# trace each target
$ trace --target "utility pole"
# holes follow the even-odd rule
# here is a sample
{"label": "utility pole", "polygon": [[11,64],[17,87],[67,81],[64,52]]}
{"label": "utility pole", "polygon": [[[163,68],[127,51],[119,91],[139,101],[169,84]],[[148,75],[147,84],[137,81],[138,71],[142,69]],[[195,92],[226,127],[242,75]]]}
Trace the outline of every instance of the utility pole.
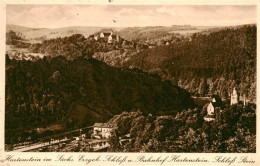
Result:
{"label": "utility pole", "polygon": [[244,93],[244,108],[246,105],[246,98]]}

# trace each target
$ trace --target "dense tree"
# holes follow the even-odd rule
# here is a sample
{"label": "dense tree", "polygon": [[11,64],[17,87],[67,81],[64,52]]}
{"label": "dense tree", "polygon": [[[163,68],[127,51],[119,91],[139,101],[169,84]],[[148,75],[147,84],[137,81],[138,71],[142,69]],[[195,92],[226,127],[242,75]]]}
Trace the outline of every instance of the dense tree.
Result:
{"label": "dense tree", "polygon": [[7,32],[6,35],[6,44],[9,45],[14,45],[19,48],[26,48],[30,47],[31,44],[26,42],[22,33],[17,33],[11,30]]}
{"label": "dense tree", "polygon": [[166,46],[161,46],[140,52],[124,64],[127,66],[133,66],[152,73],[157,73],[164,79],[171,79],[175,85],[178,81],[178,85],[195,95],[216,94],[220,95],[223,98],[227,98],[227,94],[231,93],[233,87],[237,87],[237,88],[241,95],[245,94],[246,98],[254,102],[256,101],[256,34],[256,25],[246,25],[230,28],[226,28],[211,32],[206,33],[204,32],[194,34],[191,40],[186,40]]}
{"label": "dense tree", "polygon": [[[6,132],[7,143],[12,138],[17,138],[23,135],[23,131],[31,131],[36,128],[45,128],[52,125],[58,124],[64,129],[75,128],[90,125],[96,122],[102,122],[124,111],[130,111],[138,108],[147,114],[150,113],[157,115],[170,114],[175,114],[184,108],[193,107],[193,102],[188,92],[166,81],[162,81],[160,78],[138,70],[124,69],[109,67],[105,63],[92,59],[88,59],[80,57],[72,61],[68,60],[62,56],[49,59],[42,59],[34,62],[30,61],[20,61],[7,59],[6,74]],[[120,124],[123,128],[129,128],[131,121],[125,117],[124,122]],[[123,129],[119,134],[125,134]]]}
{"label": "dense tree", "polygon": [[[110,151],[146,152],[212,152],[217,153],[222,152],[240,152],[247,153],[256,151],[256,137],[255,130],[256,122],[254,105],[247,106],[242,108],[243,114],[239,113],[240,105],[236,105],[221,111],[216,111],[216,117],[215,121],[208,122],[203,120],[203,116],[197,116],[203,114],[201,110],[197,109],[189,110],[184,110],[175,116],[161,116],[145,115],[140,112],[131,112],[118,115],[109,122],[118,124],[118,128],[114,131],[118,134],[113,134],[109,141],[112,146],[110,147]],[[127,133],[131,134],[131,141],[125,145],[119,144],[120,138]],[[124,119],[128,119],[127,122],[132,121],[130,126],[122,129],[120,125],[126,120]],[[241,124],[249,122],[247,125],[242,126]],[[114,144],[116,147],[114,150]]]}

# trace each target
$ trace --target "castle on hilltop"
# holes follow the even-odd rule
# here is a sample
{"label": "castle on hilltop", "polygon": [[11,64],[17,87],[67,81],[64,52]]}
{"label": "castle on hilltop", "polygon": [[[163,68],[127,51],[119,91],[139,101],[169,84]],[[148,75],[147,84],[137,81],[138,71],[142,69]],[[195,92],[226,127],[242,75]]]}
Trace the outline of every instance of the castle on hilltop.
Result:
{"label": "castle on hilltop", "polygon": [[119,35],[113,34],[113,33],[112,29],[111,31],[105,31],[99,32],[93,35],[91,35],[88,37],[95,39],[96,41],[101,40],[103,40],[110,44],[117,42],[118,43],[123,41],[123,37],[122,39]]}

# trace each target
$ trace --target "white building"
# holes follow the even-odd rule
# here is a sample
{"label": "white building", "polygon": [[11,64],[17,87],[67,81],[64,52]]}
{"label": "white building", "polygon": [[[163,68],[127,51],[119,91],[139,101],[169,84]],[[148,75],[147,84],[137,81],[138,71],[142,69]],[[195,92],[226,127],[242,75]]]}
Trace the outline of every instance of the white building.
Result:
{"label": "white building", "polygon": [[231,105],[238,104],[238,95],[235,87],[234,86],[233,91],[231,94],[231,104],[230,102]]}
{"label": "white building", "polygon": [[115,124],[101,123],[95,123],[93,126],[93,132],[94,132],[92,136],[96,138],[100,138],[98,139],[105,138],[109,138],[111,135],[112,130],[117,126]]}
{"label": "white building", "polygon": [[108,33],[110,32],[101,32],[100,34],[100,38],[108,38],[111,34],[113,32]]}
{"label": "white building", "polygon": [[94,38],[96,41],[99,40],[100,36],[99,38],[99,35],[95,35]]}
{"label": "white building", "polygon": [[220,108],[220,111],[223,111],[221,110],[222,108],[222,102],[220,98],[213,98],[212,100],[207,107],[207,116],[204,117],[204,120],[207,121],[211,121],[215,120],[215,114],[216,108]]}

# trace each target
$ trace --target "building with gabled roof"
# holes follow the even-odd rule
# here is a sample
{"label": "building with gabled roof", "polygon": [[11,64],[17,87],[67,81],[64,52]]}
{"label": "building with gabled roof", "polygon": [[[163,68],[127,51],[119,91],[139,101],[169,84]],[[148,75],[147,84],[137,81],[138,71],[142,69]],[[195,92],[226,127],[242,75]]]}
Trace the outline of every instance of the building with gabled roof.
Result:
{"label": "building with gabled roof", "polygon": [[207,121],[211,121],[215,120],[215,114],[216,108],[220,108],[220,110],[221,112],[223,108],[223,104],[220,98],[216,96],[212,98],[212,100],[207,107],[207,116],[204,117],[204,120]]}
{"label": "building with gabled roof", "polygon": [[108,38],[108,43],[113,43],[113,41],[116,41],[117,37],[117,35],[113,35],[111,32],[111,34]]}
{"label": "building with gabled roof", "polygon": [[108,38],[111,34],[113,32],[101,32],[100,34],[100,38]]}
{"label": "building with gabled roof", "polygon": [[110,137],[111,135],[112,130],[116,128],[117,126],[116,124],[102,123],[95,123],[93,126],[93,132],[92,136],[99,139],[103,138],[107,138],[106,139]]}

